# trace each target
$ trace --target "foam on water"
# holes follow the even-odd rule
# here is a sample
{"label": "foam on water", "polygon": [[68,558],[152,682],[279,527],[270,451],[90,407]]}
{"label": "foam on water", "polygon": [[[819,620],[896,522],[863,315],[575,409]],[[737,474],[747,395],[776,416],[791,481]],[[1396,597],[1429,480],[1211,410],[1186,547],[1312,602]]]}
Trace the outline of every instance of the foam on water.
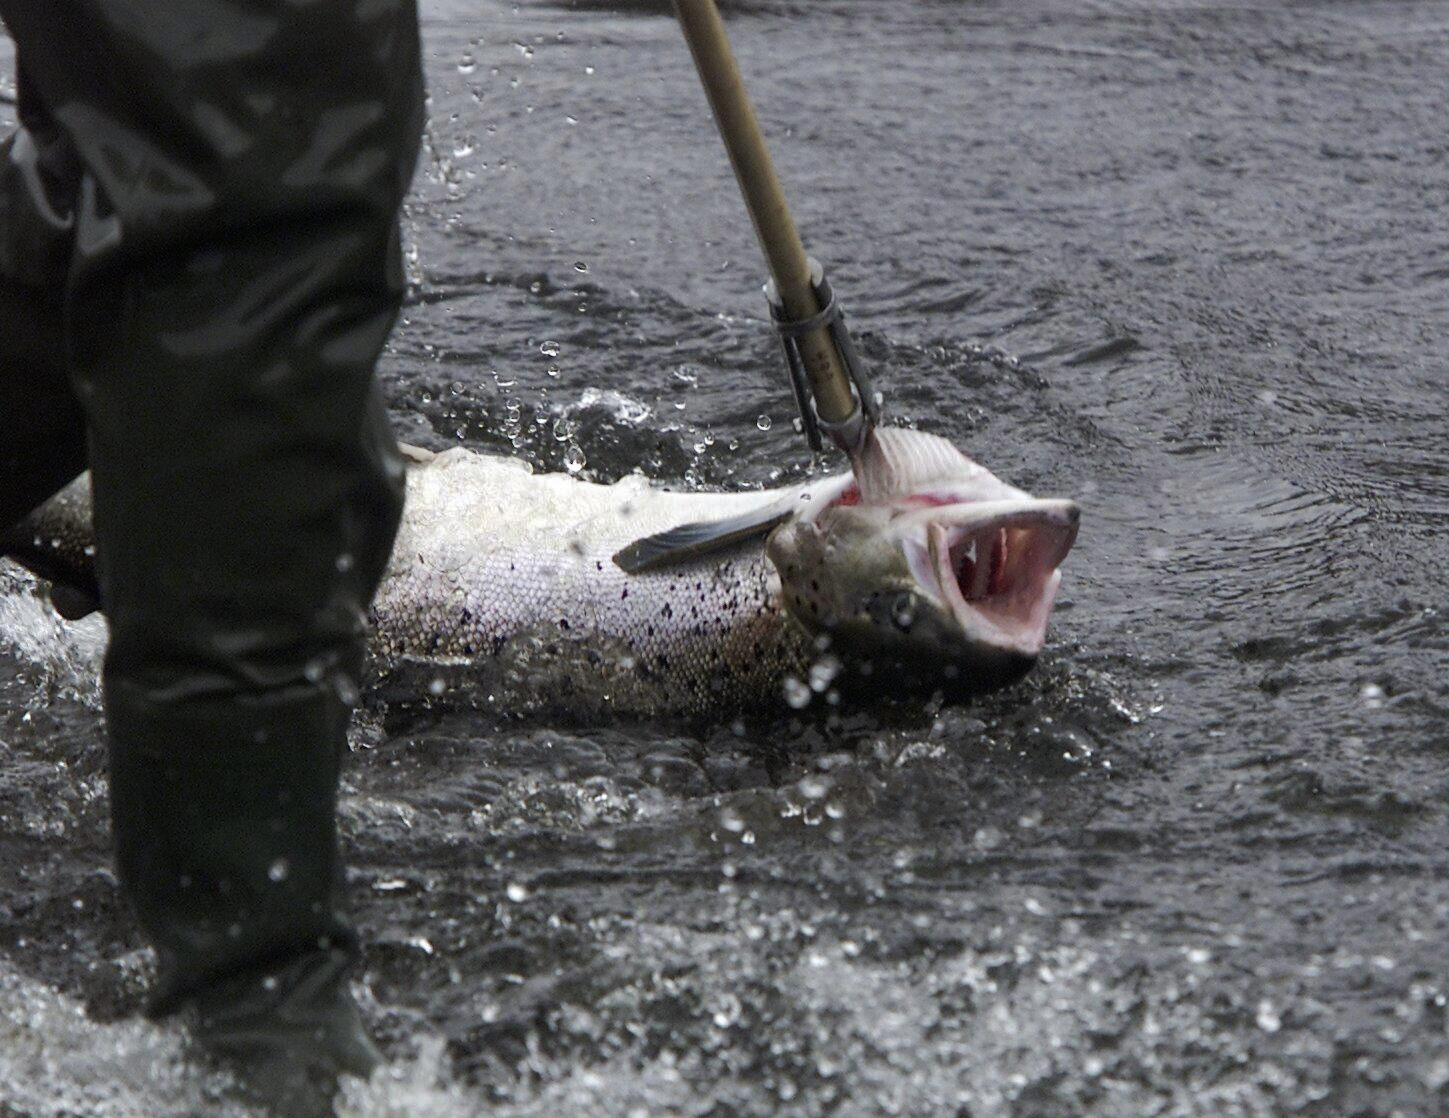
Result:
{"label": "foam on water", "polygon": [[100,700],[100,666],[106,643],[106,625],[98,613],[77,622],[67,622],[51,607],[42,584],[28,573],[7,562],[0,566],[0,647],[5,647],[42,675],[33,682],[49,688],[66,692],[98,708]]}
{"label": "foam on water", "polygon": [[17,970],[11,962],[0,958],[0,1098],[9,1113],[31,1118],[179,1118],[205,1112],[223,1118],[240,1118],[248,1111],[225,1098],[226,1077],[206,1074],[187,1058],[183,1039],[177,1029],[157,1026],[135,1018],[101,1025],[89,1018],[81,1004]]}

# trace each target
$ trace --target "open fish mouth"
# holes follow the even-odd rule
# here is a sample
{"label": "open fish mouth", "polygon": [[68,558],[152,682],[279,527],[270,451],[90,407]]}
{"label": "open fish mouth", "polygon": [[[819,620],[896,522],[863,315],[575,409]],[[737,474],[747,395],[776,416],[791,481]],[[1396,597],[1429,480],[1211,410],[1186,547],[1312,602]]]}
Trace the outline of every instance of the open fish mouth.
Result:
{"label": "open fish mouth", "polygon": [[912,572],[925,591],[936,595],[970,640],[1023,656],[1036,657],[1044,644],[1047,623],[1061,578],[1059,568],[1076,539],[1080,511],[1073,501],[1024,498],[960,504],[934,508],[920,516],[922,532],[910,532],[905,547]]}

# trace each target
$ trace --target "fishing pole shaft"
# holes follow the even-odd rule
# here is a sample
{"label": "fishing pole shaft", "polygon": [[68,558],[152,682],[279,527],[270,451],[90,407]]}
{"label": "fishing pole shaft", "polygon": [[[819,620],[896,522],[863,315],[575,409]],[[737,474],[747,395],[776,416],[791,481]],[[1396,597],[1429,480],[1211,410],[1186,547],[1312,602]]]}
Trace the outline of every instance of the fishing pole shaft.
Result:
{"label": "fishing pole shaft", "polygon": [[853,456],[878,410],[852,350],[821,270],[807,256],[732,51],[714,0],[674,0],[677,16],[693,56],[773,280],[770,292],[805,425],[814,445],[819,443],[808,401],[802,398],[807,386],[821,424]]}

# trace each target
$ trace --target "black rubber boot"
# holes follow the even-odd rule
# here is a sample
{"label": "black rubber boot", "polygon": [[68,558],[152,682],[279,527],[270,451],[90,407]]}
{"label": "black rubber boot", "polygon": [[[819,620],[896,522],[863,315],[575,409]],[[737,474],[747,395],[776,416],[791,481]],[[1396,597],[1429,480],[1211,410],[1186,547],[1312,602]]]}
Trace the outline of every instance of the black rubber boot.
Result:
{"label": "black rubber boot", "polygon": [[62,5],[0,0],[0,11],[19,48],[23,133],[11,141],[0,178],[0,338],[0,464],[7,466],[0,515],[16,520],[86,463],[91,469],[99,597],[111,630],[104,676],[115,838],[122,886],[160,957],[152,1013],[187,1012],[199,1041],[254,1085],[292,1084],[268,1104],[283,1114],[323,1105],[337,1074],[367,1072],[375,1058],[344,980],[357,943],[342,906],[335,820],[337,778],[361,662],[368,604],[383,570],[401,509],[403,471],[372,373],[404,292],[396,218],[415,163],[424,109],[414,0],[80,0]]}
{"label": "black rubber boot", "polygon": [[193,1001],[190,1012],[192,1036],[207,1053],[227,1066],[248,1098],[284,1118],[316,1118],[332,1114],[332,1100],[342,1074],[366,1079],[383,1059],[369,1038],[345,982],[351,958],[341,951],[304,956],[260,979],[251,976],[218,984]]}
{"label": "black rubber boot", "polygon": [[120,876],[158,955],[158,975],[147,1010],[156,1017],[182,1011],[200,1047],[229,1066],[247,1097],[288,1118],[326,1114],[340,1074],[367,1076],[381,1057],[368,1039],[346,981],[357,943],[343,906],[335,823],[335,790],[348,708],[338,697],[317,693],[289,705],[189,702],[183,718],[174,710],[150,723],[125,704],[112,729],[111,790]]}

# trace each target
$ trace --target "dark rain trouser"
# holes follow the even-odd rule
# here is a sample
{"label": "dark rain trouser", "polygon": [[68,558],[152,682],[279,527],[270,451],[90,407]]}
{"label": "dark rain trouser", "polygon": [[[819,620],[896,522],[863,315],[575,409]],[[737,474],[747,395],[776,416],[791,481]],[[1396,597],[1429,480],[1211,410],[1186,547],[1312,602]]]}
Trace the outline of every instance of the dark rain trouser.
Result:
{"label": "dark rain trouser", "polygon": [[0,11],[18,45],[22,130],[0,148],[0,521],[10,524],[87,465],[92,469],[101,597],[111,634],[104,675],[114,829],[121,881],[161,959],[155,1012],[309,953],[356,950],[340,897],[335,815],[338,770],[363,649],[366,610],[386,560],[401,507],[402,470],[372,374],[402,295],[396,216],[414,166],[423,116],[415,0],[0,0]]}

